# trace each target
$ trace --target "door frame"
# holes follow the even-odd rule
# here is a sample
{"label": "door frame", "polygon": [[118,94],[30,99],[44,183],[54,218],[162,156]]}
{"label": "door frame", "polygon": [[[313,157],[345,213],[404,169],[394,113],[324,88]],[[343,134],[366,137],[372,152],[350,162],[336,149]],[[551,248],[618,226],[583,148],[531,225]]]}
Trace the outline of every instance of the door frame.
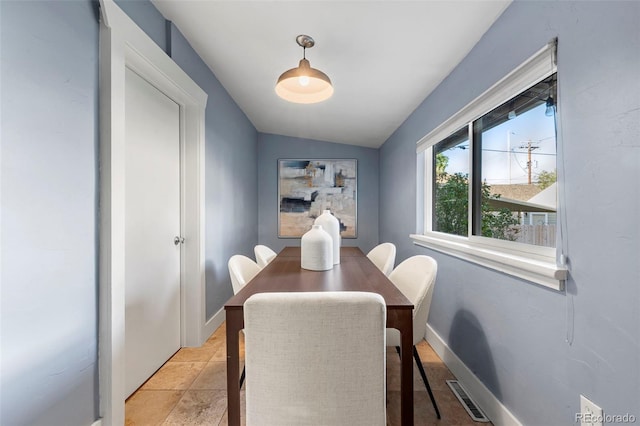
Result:
{"label": "door frame", "polygon": [[174,101],[180,106],[181,235],[185,240],[181,250],[181,346],[198,346],[203,343],[206,318],[204,239],[204,162],[206,93],[159,47],[111,0],[100,0],[101,19],[100,28],[100,166],[99,309],[98,346],[100,414],[103,426],[124,424],[125,388],[124,384],[125,366],[124,360],[125,330],[125,183],[125,68],[130,68]]}

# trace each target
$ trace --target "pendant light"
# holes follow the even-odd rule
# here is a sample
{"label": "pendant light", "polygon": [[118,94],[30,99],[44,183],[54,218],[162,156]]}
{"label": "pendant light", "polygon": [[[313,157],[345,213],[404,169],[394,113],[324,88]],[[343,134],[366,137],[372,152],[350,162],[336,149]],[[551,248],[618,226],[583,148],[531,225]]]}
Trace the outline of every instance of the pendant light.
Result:
{"label": "pendant light", "polygon": [[334,91],[330,80],[326,74],[319,70],[311,67],[309,62],[306,58],[306,48],[310,48],[314,46],[315,42],[313,38],[307,35],[300,35],[296,37],[296,41],[303,49],[303,59],[301,59],[297,68],[293,68],[283,73],[278,79],[275,89],[276,93],[282,98],[290,102],[307,104],[321,102],[331,97]]}
{"label": "pendant light", "polygon": [[551,95],[549,95],[545,103],[546,104],[545,115],[550,117],[555,115],[555,103]]}

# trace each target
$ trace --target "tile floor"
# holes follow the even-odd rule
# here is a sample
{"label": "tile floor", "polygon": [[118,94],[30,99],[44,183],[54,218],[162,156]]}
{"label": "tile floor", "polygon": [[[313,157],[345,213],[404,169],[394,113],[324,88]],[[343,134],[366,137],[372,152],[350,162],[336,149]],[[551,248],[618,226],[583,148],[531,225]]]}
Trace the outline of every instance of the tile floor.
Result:
{"label": "tile floor", "polygon": [[[201,348],[182,348],[126,401],[126,426],[155,425],[227,425],[226,402],[226,363],[225,328],[223,323]],[[414,409],[416,426],[432,424],[445,425],[476,425],[450,390],[444,380],[455,378],[429,345],[424,341],[417,346],[443,419],[438,421],[417,368],[414,367]],[[389,348],[387,362],[387,425],[392,426],[400,425],[400,396],[399,387],[400,362],[394,348]]]}

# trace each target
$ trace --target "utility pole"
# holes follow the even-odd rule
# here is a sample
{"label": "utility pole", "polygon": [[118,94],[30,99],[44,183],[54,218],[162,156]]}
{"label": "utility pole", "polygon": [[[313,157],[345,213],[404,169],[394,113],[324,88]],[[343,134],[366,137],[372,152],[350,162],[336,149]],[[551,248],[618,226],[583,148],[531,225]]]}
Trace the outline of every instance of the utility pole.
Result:
{"label": "utility pole", "polygon": [[507,130],[507,149],[508,171],[508,183],[511,184],[511,176],[512,174],[511,165],[512,160],[511,155],[512,157],[511,148],[511,134],[515,135],[515,132],[510,131],[512,130]]}
{"label": "utility pole", "polygon": [[523,149],[527,149],[527,164],[528,180],[528,184],[531,185],[532,183],[532,151],[539,148],[538,146],[532,146],[532,141],[528,140],[526,145],[521,145],[520,148]]}

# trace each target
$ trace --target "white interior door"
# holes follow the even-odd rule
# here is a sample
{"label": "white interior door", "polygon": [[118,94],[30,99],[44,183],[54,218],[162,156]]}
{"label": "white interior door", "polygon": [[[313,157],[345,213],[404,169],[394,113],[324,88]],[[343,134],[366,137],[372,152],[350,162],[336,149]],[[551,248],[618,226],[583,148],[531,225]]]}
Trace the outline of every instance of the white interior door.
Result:
{"label": "white interior door", "polygon": [[125,87],[126,159],[125,180],[125,384],[127,397],[131,394],[180,348],[180,256],[181,244],[174,244],[174,238],[180,235],[180,108],[176,103],[127,67]]}

